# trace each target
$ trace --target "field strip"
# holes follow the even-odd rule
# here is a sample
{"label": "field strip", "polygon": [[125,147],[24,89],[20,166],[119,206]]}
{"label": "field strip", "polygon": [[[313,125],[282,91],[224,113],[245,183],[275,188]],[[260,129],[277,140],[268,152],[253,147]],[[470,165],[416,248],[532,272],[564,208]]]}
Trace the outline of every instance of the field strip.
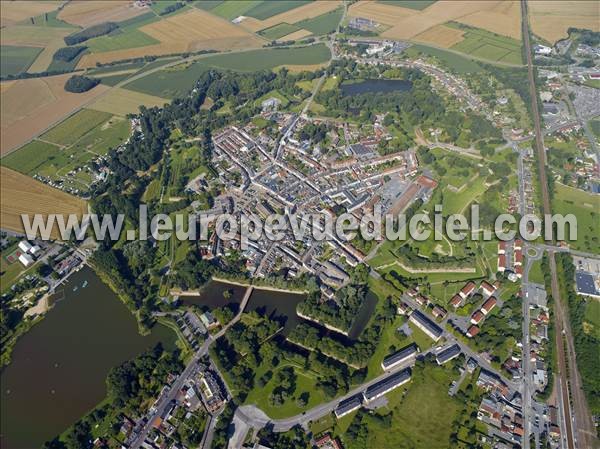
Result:
{"label": "field strip", "polygon": [[257,32],[281,23],[286,23],[293,24],[303,20],[313,18],[337,9],[341,4],[341,0],[318,0],[271,17],[262,21],[249,17],[240,22],[241,26],[253,32]]}

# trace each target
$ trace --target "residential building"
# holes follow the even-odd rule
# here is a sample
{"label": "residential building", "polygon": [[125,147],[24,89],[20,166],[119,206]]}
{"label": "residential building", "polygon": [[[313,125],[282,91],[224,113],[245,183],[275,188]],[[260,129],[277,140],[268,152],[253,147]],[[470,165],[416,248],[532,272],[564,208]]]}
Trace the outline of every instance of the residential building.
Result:
{"label": "residential building", "polygon": [[476,284],[472,281],[468,281],[465,285],[461,290],[459,293],[462,298],[465,299],[473,293],[476,289]]}
{"label": "residential building", "polygon": [[418,347],[412,343],[411,345],[384,358],[381,365],[384,370],[388,370],[402,363],[415,358],[418,352]]}
{"label": "residential building", "polygon": [[439,366],[457,357],[461,354],[461,350],[458,344],[455,344],[443,350],[436,355],[436,360]]}
{"label": "residential building", "polygon": [[356,410],[362,406],[362,395],[355,395],[345,400],[340,402],[334,413],[338,419]]}
{"label": "residential building", "polygon": [[420,311],[416,310],[412,312],[409,320],[425,333],[431,338],[435,341],[437,341],[442,337],[443,331],[440,327]]}
{"label": "residential building", "polygon": [[411,379],[411,373],[409,369],[401,371],[402,372],[392,375],[381,381],[374,384],[366,389],[363,393],[364,398],[367,403],[380,397],[406,383]]}
{"label": "residential building", "polygon": [[488,315],[493,309],[497,304],[497,299],[493,296],[491,296],[491,297],[487,299],[481,307],[481,311],[484,315]]}

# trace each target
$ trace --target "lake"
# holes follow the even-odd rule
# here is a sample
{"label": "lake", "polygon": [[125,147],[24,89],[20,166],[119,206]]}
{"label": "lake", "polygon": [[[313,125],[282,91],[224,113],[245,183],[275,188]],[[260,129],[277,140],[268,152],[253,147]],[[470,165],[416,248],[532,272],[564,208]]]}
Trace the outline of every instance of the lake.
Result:
{"label": "lake", "polygon": [[139,335],[136,320],[127,308],[90,268],[85,268],[72,276],[64,287],[64,299],[57,302],[44,319],[18,340],[13,352],[11,364],[4,368],[1,374],[1,430],[0,447],[10,449],[35,449],[67,428],[105,398],[106,391],[105,380],[110,369],[161,342],[168,348],[174,348],[176,335],[165,326],[156,325],[149,336]]}
{"label": "lake", "polygon": [[409,81],[401,80],[379,79],[370,79],[355,83],[342,83],[340,87],[342,92],[342,95],[347,96],[357,95],[367,93],[387,93],[397,91],[409,91],[412,87],[412,83]]}

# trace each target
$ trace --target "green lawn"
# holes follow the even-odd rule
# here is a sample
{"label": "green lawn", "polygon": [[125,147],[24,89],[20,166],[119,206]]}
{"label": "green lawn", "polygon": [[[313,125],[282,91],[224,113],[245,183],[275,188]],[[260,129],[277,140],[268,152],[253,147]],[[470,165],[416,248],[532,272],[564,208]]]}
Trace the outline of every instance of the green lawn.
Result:
{"label": "green lawn", "polygon": [[435,3],[438,0],[379,0],[379,3],[389,4],[389,5],[402,7],[412,9],[418,10],[422,10]]}
{"label": "green lawn", "polygon": [[528,277],[529,281],[541,284],[544,284],[544,275],[542,271],[542,266],[541,259],[533,262],[530,268],[529,275]]}
{"label": "green lawn", "polygon": [[91,110],[83,109],[67,119],[41,136],[40,140],[47,141],[60,145],[70,145],[94,128],[102,123],[106,122],[111,116],[109,113]]}
{"label": "green lawn", "polygon": [[41,52],[43,48],[35,47],[15,46],[3,45],[0,48],[0,70],[2,76],[15,75],[21,73],[28,71],[27,70]]}
{"label": "green lawn", "polygon": [[246,15],[260,20],[264,20],[268,18],[276,15],[296,8],[306,4],[310,3],[310,0],[279,0],[277,1],[265,1],[261,2],[246,12]]}
{"label": "green lawn", "polygon": [[589,299],[587,303],[583,326],[585,331],[596,336],[596,338],[600,339],[600,301],[592,298],[593,299]]}
{"label": "green lawn", "polygon": [[521,42],[515,39],[500,35],[481,29],[453,22],[447,25],[465,32],[463,40],[451,47],[451,49],[470,55],[496,62],[505,62],[515,64],[522,64]]}
{"label": "green lawn", "polygon": [[600,229],[600,196],[588,193],[581,190],[555,183],[555,191],[552,203],[552,209],[553,213],[564,214],[574,214],[577,219],[577,240],[569,242],[570,246],[577,250],[597,252],[599,246],[598,239],[598,229]]}
{"label": "green lawn", "polygon": [[298,22],[295,24],[300,28],[305,29],[311,32],[315,35],[322,35],[334,32],[340,22],[343,15],[343,8],[339,8],[337,9],[316,17]]}
{"label": "green lawn", "polygon": [[269,40],[276,40],[300,29],[295,25],[290,24],[286,23],[281,23],[266,29],[260,31],[259,34],[263,37]]}
{"label": "green lawn", "polygon": [[473,73],[482,72],[484,69],[475,61],[469,58],[450,52],[420,44],[415,44],[405,52],[410,56],[420,53],[437,58],[442,63],[450,69],[459,74]]}
{"label": "green lawn", "polygon": [[225,54],[206,57],[191,64],[184,64],[156,72],[127,84],[127,88],[137,91],[166,98],[171,98],[183,94],[192,88],[194,84],[201,74],[212,67],[245,72],[273,69],[281,65],[302,64],[316,64],[326,62],[330,57],[329,49],[323,44],[318,44],[304,47],[287,49],[264,49],[238,53]]}
{"label": "green lawn", "polygon": [[249,0],[245,1],[235,0],[226,0],[210,10],[213,13],[217,15],[226,19],[231,20],[243,15],[247,15],[246,13],[256,6],[257,6],[264,2],[261,0]]}

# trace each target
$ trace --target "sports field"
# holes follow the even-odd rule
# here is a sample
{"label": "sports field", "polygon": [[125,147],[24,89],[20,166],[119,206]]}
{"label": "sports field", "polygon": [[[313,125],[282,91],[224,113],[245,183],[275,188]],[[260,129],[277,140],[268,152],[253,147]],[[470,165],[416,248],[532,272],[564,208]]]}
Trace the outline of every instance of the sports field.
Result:
{"label": "sports field", "polygon": [[514,64],[522,64],[521,42],[518,40],[492,33],[488,31],[453,22],[447,26],[464,32],[462,40],[449,48],[466,54],[496,62],[502,62]]}
{"label": "sports field", "polygon": [[22,145],[29,140],[70,115],[74,110],[106,91],[108,87],[99,85],[87,92],[81,93],[69,93],[64,90],[64,84],[71,74],[50,77],[18,80],[9,84],[7,88],[2,88],[0,95],[0,106],[2,117],[0,154],[4,154]]}
{"label": "sports field", "polygon": [[330,58],[330,51],[323,43],[304,47],[289,49],[269,49],[253,50],[245,52],[210,56],[199,60],[191,64],[185,64],[156,72],[127,84],[125,88],[164,98],[171,98],[183,94],[193,87],[200,74],[212,67],[240,71],[270,70],[280,66],[322,64]]}
{"label": "sports field", "polygon": [[10,75],[15,75],[27,71],[27,70],[43,49],[36,47],[30,47],[8,46],[0,46],[0,71],[3,76]]}
{"label": "sports field", "polygon": [[[86,202],[59,190],[55,189],[26,176],[4,167],[0,167],[0,173],[2,181],[0,185],[0,191],[2,199],[0,203],[0,226],[4,229],[12,230],[24,233],[20,214],[41,214],[45,216],[49,214],[75,214],[80,215],[88,211]],[[58,237],[57,233],[52,233],[53,237]]]}

